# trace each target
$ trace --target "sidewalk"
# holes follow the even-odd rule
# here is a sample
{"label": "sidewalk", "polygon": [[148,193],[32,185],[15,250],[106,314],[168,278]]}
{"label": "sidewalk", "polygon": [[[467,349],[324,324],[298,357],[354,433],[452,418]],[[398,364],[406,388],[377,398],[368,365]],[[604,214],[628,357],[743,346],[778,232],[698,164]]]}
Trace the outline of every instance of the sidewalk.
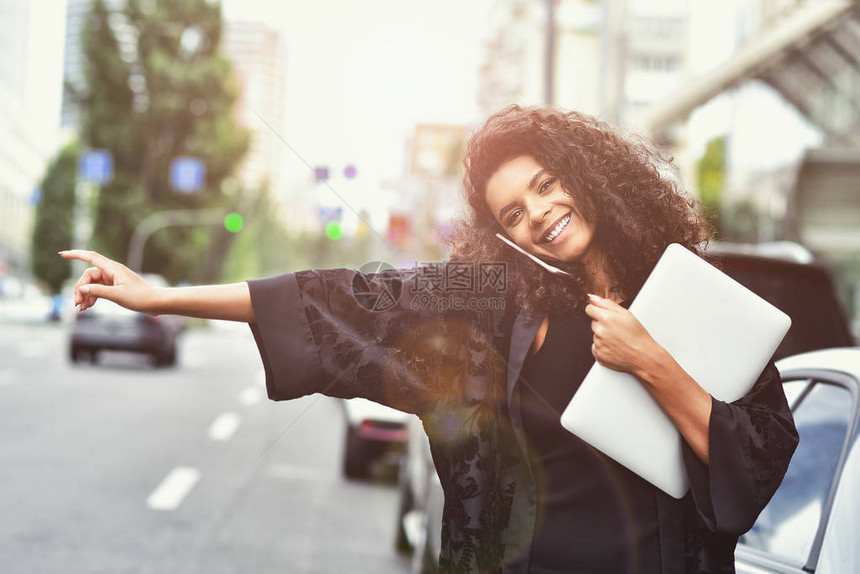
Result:
{"label": "sidewalk", "polygon": [[[9,323],[25,324],[48,323],[52,307],[51,297],[45,296],[32,296],[30,297],[0,297],[0,324]],[[64,308],[62,315],[63,322],[69,319],[69,309]],[[74,307],[69,307],[72,311]]]}

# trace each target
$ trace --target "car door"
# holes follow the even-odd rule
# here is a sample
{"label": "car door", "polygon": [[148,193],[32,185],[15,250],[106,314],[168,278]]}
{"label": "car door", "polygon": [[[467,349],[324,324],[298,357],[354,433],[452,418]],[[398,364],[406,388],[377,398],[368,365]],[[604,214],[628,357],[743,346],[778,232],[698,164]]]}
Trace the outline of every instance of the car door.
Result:
{"label": "car door", "polygon": [[[819,369],[786,371],[782,374],[784,386],[800,437],[800,442],[781,485],[750,531],[741,538],[736,553],[736,567],[739,574],[790,573],[815,572],[820,560],[823,541],[828,532],[834,498],[839,489],[853,489],[856,498],[860,484],[839,484],[847,456],[856,441],[858,412],[858,382],[856,378],[843,372]],[[830,562],[839,562],[833,557],[828,557]]]}

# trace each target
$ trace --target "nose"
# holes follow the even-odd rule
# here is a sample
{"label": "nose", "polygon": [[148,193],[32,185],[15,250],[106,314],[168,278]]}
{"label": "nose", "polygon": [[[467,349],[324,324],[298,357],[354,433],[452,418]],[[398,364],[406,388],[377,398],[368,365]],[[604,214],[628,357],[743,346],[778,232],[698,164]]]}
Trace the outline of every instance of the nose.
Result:
{"label": "nose", "polygon": [[543,223],[551,210],[551,206],[544,202],[539,202],[535,201],[528,209],[529,220],[532,227],[537,227]]}

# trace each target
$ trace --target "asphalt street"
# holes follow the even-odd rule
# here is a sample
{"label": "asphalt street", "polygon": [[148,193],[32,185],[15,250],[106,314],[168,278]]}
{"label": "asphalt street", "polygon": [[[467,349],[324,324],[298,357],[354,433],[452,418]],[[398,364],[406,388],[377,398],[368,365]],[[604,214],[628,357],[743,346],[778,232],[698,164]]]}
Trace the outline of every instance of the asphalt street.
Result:
{"label": "asphalt street", "polygon": [[155,369],[143,357],[121,353],[106,354],[98,364],[72,366],[67,358],[67,325],[0,325],[0,570],[6,574],[185,573],[399,573],[407,571],[407,561],[396,554],[393,545],[397,496],[395,485],[347,481],[341,474],[344,422],[339,401],[318,395],[278,404],[266,399],[261,362],[247,326],[189,330],[180,341],[179,365],[172,369]]}

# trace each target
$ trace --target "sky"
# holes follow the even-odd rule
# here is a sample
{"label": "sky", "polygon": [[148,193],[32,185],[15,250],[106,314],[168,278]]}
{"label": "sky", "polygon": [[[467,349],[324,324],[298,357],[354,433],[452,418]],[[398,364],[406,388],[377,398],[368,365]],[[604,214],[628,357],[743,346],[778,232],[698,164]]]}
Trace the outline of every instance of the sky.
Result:
{"label": "sky", "polygon": [[311,165],[331,165],[334,172],[348,164],[356,165],[360,175],[372,178],[390,178],[400,175],[406,140],[416,123],[474,123],[480,118],[476,103],[478,68],[483,55],[482,30],[491,0],[416,2],[377,0],[370,2],[348,2],[341,0],[317,0],[313,2],[267,2],[263,0],[224,0],[224,15],[228,19],[262,20],[281,30],[287,40],[287,122],[285,138]]}

